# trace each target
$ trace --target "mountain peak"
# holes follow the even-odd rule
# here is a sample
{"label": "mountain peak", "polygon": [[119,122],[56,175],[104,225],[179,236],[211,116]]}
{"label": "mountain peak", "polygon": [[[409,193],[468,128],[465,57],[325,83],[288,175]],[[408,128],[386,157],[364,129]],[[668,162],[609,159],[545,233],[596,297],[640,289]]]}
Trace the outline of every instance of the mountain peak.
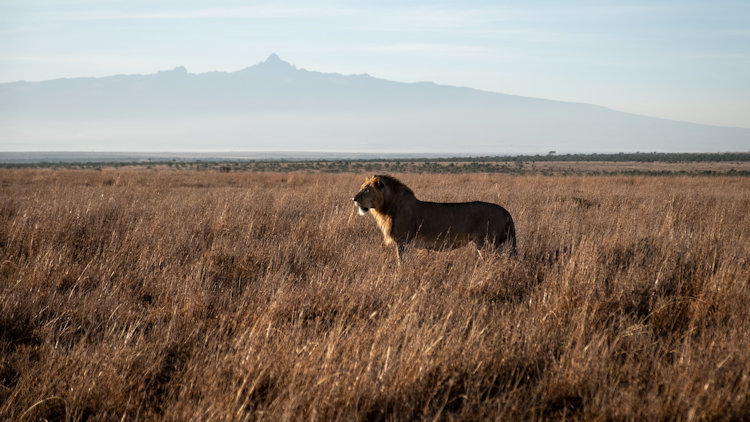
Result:
{"label": "mountain peak", "polygon": [[294,68],[294,66],[287,62],[282,60],[276,53],[271,53],[265,61],[260,64],[265,67],[278,68],[276,69],[287,68]]}

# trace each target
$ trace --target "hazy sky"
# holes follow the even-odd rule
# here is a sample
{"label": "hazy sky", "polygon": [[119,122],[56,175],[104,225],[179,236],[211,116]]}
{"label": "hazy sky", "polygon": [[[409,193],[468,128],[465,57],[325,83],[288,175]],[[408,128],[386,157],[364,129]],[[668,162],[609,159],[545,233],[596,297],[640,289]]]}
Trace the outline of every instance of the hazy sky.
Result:
{"label": "hazy sky", "polygon": [[750,0],[564,1],[261,1],[125,0],[0,0],[0,82],[44,80],[65,77],[149,73],[184,65],[192,73],[239,70],[258,63],[273,53],[303,69],[350,74],[367,73],[373,76],[405,82],[426,81],[534,97],[595,104],[645,115],[710,124],[750,127]]}

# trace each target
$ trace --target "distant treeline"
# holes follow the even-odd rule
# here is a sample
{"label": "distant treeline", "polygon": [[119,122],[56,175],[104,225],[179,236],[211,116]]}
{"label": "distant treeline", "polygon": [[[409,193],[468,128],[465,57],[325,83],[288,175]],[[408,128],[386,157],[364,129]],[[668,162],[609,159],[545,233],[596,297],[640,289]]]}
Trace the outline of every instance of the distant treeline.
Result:
{"label": "distant treeline", "polygon": [[[267,160],[154,160],[99,162],[72,162],[4,163],[0,167],[9,168],[47,168],[92,169],[135,167],[151,169],[167,169],[230,172],[243,171],[266,172],[287,172],[300,171],[333,173],[346,172],[438,173],[490,173],[562,175],[584,174],[588,175],[611,174],[647,175],[729,175],[750,176],[750,172],[742,168],[719,171],[687,169],[679,163],[750,163],[750,153],[627,153],[605,154],[557,154],[551,152],[546,155],[491,156],[471,157],[365,159]],[[615,168],[603,170],[596,163],[644,163],[644,168],[619,169]],[[645,163],[665,163],[666,169],[648,169]],[[556,163],[571,163],[553,168],[543,166],[537,167],[537,163]]]}
{"label": "distant treeline", "polygon": [[692,162],[725,162],[750,161],[750,152],[716,153],[645,153],[639,152],[633,153],[583,154],[557,154],[553,151],[546,155],[489,156],[435,159],[428,161],[458,161],[494,162],[509,161],[538,162],[563,161],[568,162],[572,161],[579,162],[662,162],[669,163]]}

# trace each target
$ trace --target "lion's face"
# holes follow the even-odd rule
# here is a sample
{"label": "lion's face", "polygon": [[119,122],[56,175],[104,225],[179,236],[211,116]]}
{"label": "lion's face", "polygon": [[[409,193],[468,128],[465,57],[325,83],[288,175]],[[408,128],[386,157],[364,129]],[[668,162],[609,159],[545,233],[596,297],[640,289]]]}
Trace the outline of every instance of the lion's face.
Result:
{"label": "lion's face", "polygon": [[360,191],[354,196],[353,200],[355,205],[358,209],[360,215],[363,215],[372,208],[377,209],[381,209],[384,202],[384,183],[377,177],[373,177],[367,180],[362,186]]}

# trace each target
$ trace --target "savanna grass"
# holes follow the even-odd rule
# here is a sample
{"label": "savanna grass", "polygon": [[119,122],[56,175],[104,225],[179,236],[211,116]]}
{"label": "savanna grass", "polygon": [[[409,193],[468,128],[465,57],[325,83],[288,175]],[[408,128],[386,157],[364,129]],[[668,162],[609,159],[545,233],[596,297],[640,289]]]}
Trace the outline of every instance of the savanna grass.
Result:
{"label": "savanna grass", "polygon": [[365,174],[237,173],[130,170],[131,171],[2,170],[0,177],[0,420],[158,419],[177,420],[313,419],[354,420],[431,419],[442,416],[466,419],[744,419],[750,414],[750,186],[743,177],[557,177],[485,175],[397,175],[423,199],[439,201],[483,200],[501,204],[513,214],[518,235],[518,255],[484,254],[482,258],[468,247],[448,252],[413,251],[399,269],[370,216],[358,217],[351,201]]}

